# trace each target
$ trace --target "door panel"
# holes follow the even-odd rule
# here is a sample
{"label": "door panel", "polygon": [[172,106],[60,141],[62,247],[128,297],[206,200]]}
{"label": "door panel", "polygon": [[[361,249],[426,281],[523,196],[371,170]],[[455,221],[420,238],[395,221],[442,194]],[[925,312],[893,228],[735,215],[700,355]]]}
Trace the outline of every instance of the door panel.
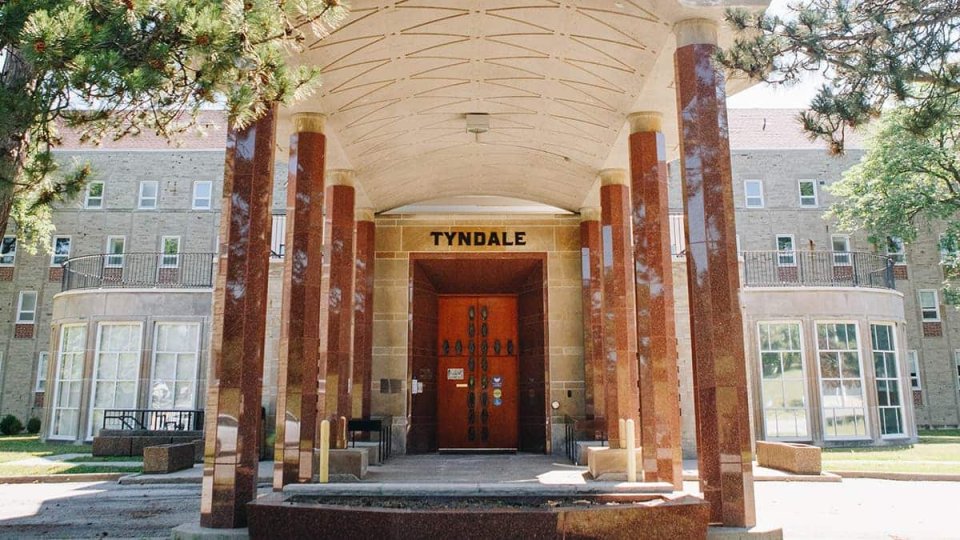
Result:
{"label": "door panel", "polygon": [[518,381],[517,302],[515,296],[440,296],[438,308],[439,323],[438,334],[438,439],[440,448],[517,449],[517,401]]}

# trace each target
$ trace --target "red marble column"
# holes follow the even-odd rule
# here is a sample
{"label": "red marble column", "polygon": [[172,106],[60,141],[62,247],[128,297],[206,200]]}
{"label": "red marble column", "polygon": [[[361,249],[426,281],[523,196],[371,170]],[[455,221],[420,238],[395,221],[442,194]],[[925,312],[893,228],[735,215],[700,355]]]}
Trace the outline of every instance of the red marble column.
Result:
{"label": "red marble column", "polygon": [[311,481],[313,473],[313,456],[317,433],[317,391],[319,344],[319,320],[322,266],[324,173],[325,154],[324,115],[303,112],[292,117],[293,133],[290,138],[290,153],[288,169],[286,231],[278,370],[278,386],[274,476],[274,488],[278,490],[288,483]]}
{"label": "red marble column", "polygon": [[629,141],[631,173],[631,190],[634,248],[639,370],[640,433],[645,481],[670,482],[677,490],[682,489],[682,460],[680,444],[680,417],[672,265],[670,246],[668,182],[665,144],[659,113],[646,112],[630,114],[631,135]]}
{"label": "red marble column", "polygon": [[604,350],[605,416],[610,447],[618,447],[621,442],[618,427],[618,419],[633,419],[636,423],[638,419],[637,383],[638,379],[635,308],[634,278],[633,274],[629,178],[625,169],[605,169],[600,172],[602,264],[603,271],[604,323]]}
{"label": "red marble column", "polygon": [[245,129],[229,129],[226,150],[218,267],[214,296],[210,378],[206,404],[205,449],[201,502],[201,526],[215,528],[246,527],[246,504],[255,498],[261,433],[261,402],[269,258],[272,220],[271,213],[275,150],[276,110],[274,105],[265,116]]}
{"label": "red marble column", "polygon": [[604,355],[603,320],[604,315],[603,292],[603,276],[600,213],[600,208],[580,208],[581,261],[582,279],[582,310],[584,341],[585,400],[586,418],[597,420],[597,425],[605,424]]}
{"label": "red marble column", "polygon": [[[330,419],[332,424],[341,417],[351,418],[350,382],[352,367],[353,281],[354,273],[354,213],[355,195],[352,170],[334,170],[328,172],[325,199],[324,249],[320,312],[320,376],[318,410],[319,419]],[[331,434],[336,437],[330,444],[343,448],[345,441],[340,438],[339,430],[332,429]]]}
{"label": "red marble column", "polygon": [[353,405],[352,412],[354,417],[369,417],[371,404],[371,374],[373,339],[373,306],[375,251],[375,226],[373,209],[365,208],[357,210],[356,223],[356,241],[354,310],[353,373]]}
{"label": "red marble column", "polygon": [[675,63],[686,236],[699,468],[701,490],[711,505],[711,521],[728,526],[747,527],[755,524],[751,442],[745,365],[744,340],[740,302],[731,170],[723,76],[712,60],[716,47],[716,22],[700,19],[681,21],[676,27],[677,43]]}

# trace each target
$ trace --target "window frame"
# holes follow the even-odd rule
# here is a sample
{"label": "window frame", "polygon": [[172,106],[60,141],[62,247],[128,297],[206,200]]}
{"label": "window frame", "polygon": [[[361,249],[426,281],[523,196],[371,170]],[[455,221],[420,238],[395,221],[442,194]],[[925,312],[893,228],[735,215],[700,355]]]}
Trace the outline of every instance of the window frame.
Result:
{"label": "window frame", "polygon": [[[84,323],[61,324],[56,359],[56,364],[54,372],[54,391],[52,395],[50,423],[47,440],[74,440],[78,437],[81,426],[80,418],[84,403],[83,380],[83,374],[86,361],[86,343],[88,336],[88,325]],[[66,331],[71,328],[81,328],[84,349],[79,352],[81,359],[80,379],[61,379],[61,372],[63,365],[63,360]],[[60,407],[60,386],[63,381],[80,383],[80,388],[78,395],[78,403],[76,407]],[[76,430],[71,434],[62,434],[57,432],[58,412],[64,409],[75,409],[77,414]],[[69,354],[77,354],[76,351]]]}
{"label": "window frame", "polygon": [[[745,179],[743,183],[744,193],[744,207],[750,209],[757,209],[765,207],[765,199],[763,181],[758,179]],[[759,195],[750,195],[748,186],[755,183],[759,188]],[[759,204],[750,204],[750,198],[759,198]]]}
{"label": "window frame", "polygon": [[[4,235],[0,241],[0,267],[14,267],[16,263],[17,250],[18,244],[16,235]],[[7,246],[7,239],[12,239],[11,250],[8,254],[5,254],[1,251]],[[4,262],[2,259],[8,255],[12,257],[9,262]]]}
{"label": "window frame", "polygon": [[[21,290],[18,295],[17,308],[15,322],[15,324],[36,324],[38,305],[38,292],[34,290]],[[24,298],[28,297],[33,296],[33,310],[24,310]],[[28,320],[24,320],[24,314],[29,313],[31,318]]]}
{"label": "window frame", "polygon": [[911,391],[922,391],[922,386],[919,362],[919,354],[917,350],[907,350],[907,361],[908,365]]}
{"label": "window frame", "polygon": [[[850,235],[844,234],[834,234],[830,236],[831,244],[831,250],[833,254],[833,266],[838,267],[848,267],[852,266],[852,256]],[[841,238],[844,242],[846,249],[842,251],[836,250],[836,241]],[[847,262],[842,262],[844,257]]]}
{"label": "window frame", "polygon": [[[133,379],[134,389],[132,393],[134,400],[134,408],[139,408],[140,379],[143,360],[143,321],[108,320],[97,322],[96,340],[94,346],[92,366],[92,370],[89,377],[90,381],[89,399],[86,404],[87,422],[85,440],[91,440],[100,427],[94,427],[94,409],[109,409],[116,408],[116,387],[114,392],[113,405],[106,407],[95,407],[97,396],[97,382],[102,381],[108,381],[112,379],[99,379],[98,374],[101,359],[102,347],[102,338],[103,328],[107,326],[135,326],[137,330],[138,341],[135,350],[137,354],[135,379]],[[120,367],[118,358],[117,374],[112,380],[119,383],[119,375]],[[110,351],[106,354],[121,354],[120,352]],[[81,399],[81,411],[84,404]]]}
{"label": "window frame", "polygon": [[[124,266],[125,258],[125,235],[111,235],[106,237],[106,245],[104,263],[104,268],[121,268]],[[111,241],[118,239],[122,242],[121,252],[117,253],[113,253],[111,249]],[[112,262],[115,261],[114,257],[118,257],[118,262]]]}
{"label": "window frame", "polygon": [[[34,387],[34,393],[45,393],[47,379],[46,374],[49,363],[49,351],[41,351],[38,353],[37,370],[37,374]],[[41,383],[43,383],[43,387],[41,389]]]}
{"label": "window frame", "polygon": [[[918,306],[920,311],[922,323],[933,322],[941,322],[940,305],[938,291],[937,289],[920,289],[917,291],[918,299]],[[931,293],[935,303],[930,307],[925,307],[923,301],[924,293]],[[935,318],[927,318],[924,312],[933,309],[935,312]]]}
{"label": "window frame", "polygon": [[[869,406],[866,387],[867,383],[864,371],[863,343],[860,337],[860,326],[856,320],[844,320],[824,319],[813,321],[815,332],[817,379],[819,398],[819,408],[822,433],[825,441],[872,440],[871,433],[869,411]],[[864,426],[864,431],[863,435],[843,436],[829,435],[830,431],[827,426],[827,416],[825,412],[823,386],[823,368],[820,354],[825,351],[820,348],[819,339],[819,325],[841,325],[850,325],[854,327],[860,386],[860,393],[862,405],[859,409],[863,416]],[[839,381],[842,390],[844,378],[841,371],[837,377],[827,377]],[[841,406],[839,407],[830,407],[830,409],[850,409],[854,407]],[[842,370],[842,359],[838,357],[840,364],[837,368]],[[827,348],[828,353],[834,351]]]}
{"label": "window frame", "polygon": [[[50,267],[59,267],[70,258],[72,247],[72,237],[69,235],[57,235],[52,237],[52,249],[50,263]],[[66,255],[57,255],[57,241],[66,239],[67,243],[67,250]],[[61,261],[57,263],[57,257],[66,257]]]}
{"label": "window frame", "polygon": [[[208,180],[207,181],[199,180],[193,182],[191,202],[191,208],[194,210],[208,210],[212,209],[213,191],[213,182]],[[197,190],[200,185],[206,185],[208,189],[208,193],[206,199],[206,205],[204,206],[197,204],[198,199]],[[204,200],[202,198],[198,200]]]}
{"label": "window frame", "polygon": [[[84,209],[100,210],[105,208],[105,181],[90,181],[87,185],[84,202]],[[95,185],[100,185],[100,195],[96,197],[91,197],[91,188]],[[94,199],[100,200],[98,206],[93,206],[89,203]]]}
{"label": "window frame", "polygon": [[[897,326],[895,322],[878,320],[867,322],[870,329],[870,351],[874,369],[874,386],[877,402],[877,417],[881,439],[902,439],[907,437],[907,422],[905,400],[907,399],[902,384],[902,375],[898,345]],[[874,346],[874,327],[885,327],[889,328],[892,349],[879,351],[883,353],[893,353],[893,365],[896,372],[895,376],[880,377],[876,371],[876,355],[878,350]],[[892,381],[896,388],[896,392],[900,399],[900,404],[895,406],[887,405],[880,405],[880,383],[885,381],[888,385]],[[899,415],[901,431],[897,433],[884,433],[883,409],[889,409],[894,408],[899,409]]]}
{"label": "window frame", "polygon": [[[756,346],[757,346],[760,374],[759,378],[760,382],[759,387],[761,418],[761,429],[766,440],[793,441],[812,440],[811,400],[809,394],[805,344],[804,339],[804,326],[802,320],[786,319],[784,320],[761,320],[756,322],[757,338]],[[793,436],[783,437],[770,435],[767,430],[766,408],[764,403],[763,376],[763,352],[796,352],[794,351],[764,351],[762,327],[766,325],[788,325],[795,325],[798,329],[798,335],[802,385],[806,426],[806,436]]]}
{"label": "window frame", "polygon": [[[160,268],[178,268],[179,266],[181,249],[181,237],[178,235],[170,235],[168,236],[162,236],[160,242]],[[176,239],[176,253],[166,253],[166,241]]]}
{"label": "window frame", "polygon": [[[157,321],[154,325],[150,367],[148,400],[148,408],[154,408],[153,386],[156,379],[157,357],[158,353],[168,353],[177,355],[179,361],[179,354],[186,354],[179,352],[171,353],[168,351],[159,351],[157,345],[159,337],[159,330],[162,325],[183,325],[196,327],[196,341],[194,345],[195,369],[193,374],[194,394],[191,409],[196,409],[199,399],[201,398],[199,384],[200,380],[201,352],[201,342],[203,334],[203,326],[201,322],[193,321]],[[176,408],[174,399],[173,410],[181,410]],[[178,380],[174,378],[174,383]]]}
{"label": "window frame", "polygon": [[[159,207],[159,182],[155,180],[144,180],[139,183],[137,210],[157,210]],[[149,185],[153,185],[155,189],[154,197],[144,197],[144,188]],[[153,206],[144,206],[145,200],[152,200],[153,202]]]}
{"label": "window frame", "polygon": [[[891,257],[896,265],[907,265],[905,244],[902,238],[894,236],[887,236],[885,253],[889,257]],[[890,247],[895,244],[900,248],[896,251],[891,251]]]}
{"label": "window frame", "polygon": [[[775,235],[775,249],[777,253],[777,267],[797,267],[797,259],[796,240],[794,234],[779,233]],[[780,247],[780,238],[789,238],[791,248],[788,250],[782,250]],[[789,261],[785,257],[789,257]]]}
{"label": "window frame", "polygon": [[[818,185],[816,180],[808,179],[798,179],[797,184],[798,188],[799,204],[801,208],[819,208],[819,200]],[[804,199],[811,197],[803,195],[802,186],[805,183],[810,183],[813,187],[813,204],[804,204]]]}
{"label": "window frame", "polygon": [[957,384],[957,390],[960,394],[960,349],[956,349],[954,352],[954,360],[955,372]]}

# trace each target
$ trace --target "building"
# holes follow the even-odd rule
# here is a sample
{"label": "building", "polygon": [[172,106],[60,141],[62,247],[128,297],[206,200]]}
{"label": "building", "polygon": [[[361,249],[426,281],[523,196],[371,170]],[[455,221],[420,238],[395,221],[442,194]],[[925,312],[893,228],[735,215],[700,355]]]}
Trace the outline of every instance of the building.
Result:
{"label": "building", "polygon": [[[207,447],[202,524],[215,527],[242,526],[250,478],[241,471],[256,459],[261,413],[275,436],[276,486],[310,478],[317,420],[376,415],[391,418],[394,449],[409,452],[488,447],[559,453],[570,421],[589,421],[593,434],[619,443],[618,419],[638,420],[646,480],[680,484],[680,452],[698,452],[714,522],[743,526],[753,523],[750,438],[807,440],[821,444],[878,444],[916,439],[916,425],[957,425],[958,419],[957,314],[940,305],[936,239],[894,249],[893,262],[857,236],[841,237],[821,218],[830,198],[824,189],[857,155],[836,162],[804,142],[781,112],[731,112],[729,125],[722,100],[725,84],[709,64],[716,42],[728,38],[714,23],[720,11],[697,4],[649,9],[617,2],[615,9],[567,4],[481,9],[358,5],[350,23],[310,48],[302,60],[325,67],[324,91],[298,110],[275,110],[246,130],[215,130],[220,140],[190,141],[187,149],[64,150],[96,161],[103,184],[92,184],[84,199],[58,211],[54,256],[30,257],[4,240],[6,335],[0,411],[43,416],[45,438],[88,439],[115,409],[207,409]],[[916,379],[914,400],[903,398]]]}

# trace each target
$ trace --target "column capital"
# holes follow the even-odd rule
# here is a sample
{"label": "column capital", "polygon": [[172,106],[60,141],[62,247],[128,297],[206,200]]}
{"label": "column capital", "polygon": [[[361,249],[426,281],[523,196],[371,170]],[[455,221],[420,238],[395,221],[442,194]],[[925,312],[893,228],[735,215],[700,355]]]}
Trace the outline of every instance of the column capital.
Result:
{"label": "column capital", "polygon": [[603,169],[598,172],[601,182],[601,186],[616,185],[623,185],[630,186],[630,180],[626,169],[618,168],[612,168],[608,169]]}
{"label": "column capital", "polygon": [[373,208],[365,207],[360,208],[355,208],[355,221],[367,221],[371,222],[375,220],[375,213]]}
{"label": "column capital", "polygon": [[601,217],[601,209],[598,207],[582,207],[579,209],[580,219],[581,222],[590,221],[600,221]]}
{"label": "column capital", "polygon": [[291,121],[294,133],[308,132],[317,133],[324,133],[326,115],[321,113],[307,112],[300,112],[292,114]]}
{"label": "column capital", "polygon": [[630,124],[631,133],[648,132],[661,132],[663,115],[659,112],[655,111],[642,111],[640,112],[633,112],[628,115],[627,119]]}
{"label": "column capital", "polygon": [[673,29],[676,36],[677,41],[676,45],[678,49],[688,45],[704,44],[709,45],[717,45],[718,41],[718,23],[714,20],[702,18],[692,18],[679,21],[675,24]]}
{"label": "column capital", "polygon": [[332,186],[339,185],[343,186],[354,187],[354,171],[351,169],[333,169],[326,172],[326,186]]}

